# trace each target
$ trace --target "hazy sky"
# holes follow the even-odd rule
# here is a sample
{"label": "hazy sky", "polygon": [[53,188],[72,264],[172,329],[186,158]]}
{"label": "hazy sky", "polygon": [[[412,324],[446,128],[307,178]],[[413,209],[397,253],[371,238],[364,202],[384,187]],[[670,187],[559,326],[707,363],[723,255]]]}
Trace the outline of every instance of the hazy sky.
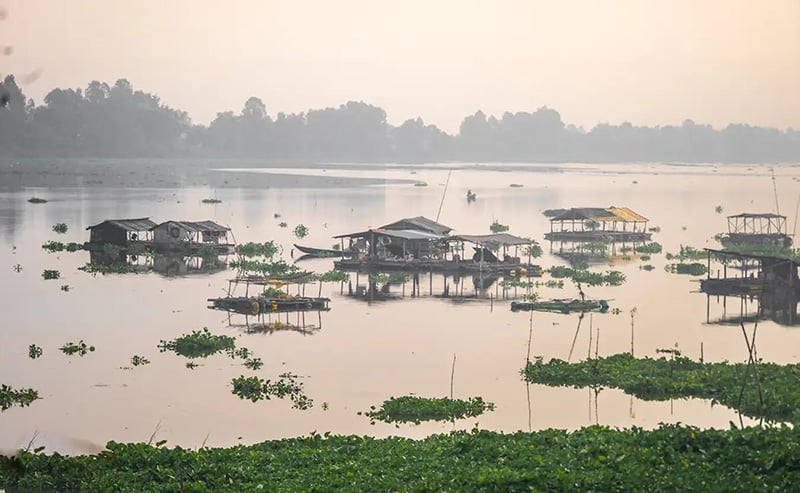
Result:
{"label": "hazy sky", "polygon": [[137,89],[158,93],[166,104],[188,111],[195,122],[208,123],[218,111],[239,110],[249,95],[261,97],[271,115],[337,105],[353,98],[384,107],[392,124],[417,115],[449,131],[456,131],[462,118],[478,109],[498,115],[505,111],[531,111],[545,105],[559,110],[564,121],[590,127],[597,123],[678,124],[685,118],[718,126],[733,122],[800,129],[800,0],[616,0],[612,1],[518,0],[471,1],[467,0],[294,0],[290,1],[248,0],[0,0],[7,14],[0,24],[0,46],[14,46],[13,54],[0,57],[0,72],[21,76],[40,70],[42,75],[23,89],[39,103],[53,87],[85,87],[92,78],[111,82],[125,76]]}

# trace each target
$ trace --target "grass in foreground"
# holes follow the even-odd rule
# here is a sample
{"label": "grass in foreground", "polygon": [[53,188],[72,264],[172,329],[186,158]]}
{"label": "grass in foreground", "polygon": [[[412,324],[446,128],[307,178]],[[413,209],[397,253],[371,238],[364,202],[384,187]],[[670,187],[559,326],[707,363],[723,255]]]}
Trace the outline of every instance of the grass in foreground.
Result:
{"label": "grass in foreground", "polygon": [[762,391],[763,405],[751,370],[746,363],[699,363],[684,357],[651,359],[647,358],[637,359],[626,353],[574,363],[553,359],[546,363],[540,360],[529,363],[522,373],[527,382],[558,386],[580,387],[597,386],[618,388],[643,400],[663,400],[683,398],[697,398],[708,399],[739,411],[744,415],[776,422],[800,423],[800,365],[783,365],[759,362],[758,373]]}
{"label": "grass in foreground", "polygon": [[100,455],[70,457],[22,452],[13,457],[0,457],[0,487],[9,491],[278,491],[600,491],[792,491],[800,479],[800,430],[789,428],[703,430],[671,424],[651,431],[639,429],[611,430],[604,427],[588,427],[574,432],[548,430],[532,433],[500,434],[486,431],[458,432],[416,440],[394,437],[383,439],[352,436],[311,436],[226,448],[190,450],[110,442]]}

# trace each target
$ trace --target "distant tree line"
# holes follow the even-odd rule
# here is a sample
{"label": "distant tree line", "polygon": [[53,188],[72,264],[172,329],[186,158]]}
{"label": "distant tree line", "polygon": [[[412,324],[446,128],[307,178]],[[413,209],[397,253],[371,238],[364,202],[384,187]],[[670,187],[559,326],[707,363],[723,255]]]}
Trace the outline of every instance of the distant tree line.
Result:
{"label": "distant tree line", "polygon": [[600,123],[589,131],[563,122],[558,112],[545,106],[533,112],[504,113],[501,117],[488,116],[480,111],[463,119],[457,136],[448,134],[416,117],[396,126],[387,123],[385,110],[365,103],[351,101],[339,106],[293,114],[279,113],[272,118],[260,98],[249,97],[240,112],[220,112],[208,126],[192,124],[186,112],[163,105],[158,96],[137,90],[124,78],[111,85],[92,80],[85,89],[53,89],[37,107],[24,93],[10,74],[0,84],[4,104],[0,108],[0,156],[95,157],[217,157],[292,160],[372,162],[401,161],[424,161],[629,162],[643,161],[692,162],[767,162],[800,161],[800,131],[731,124],[721,130],[687,120],[682,125],[651,127]]}

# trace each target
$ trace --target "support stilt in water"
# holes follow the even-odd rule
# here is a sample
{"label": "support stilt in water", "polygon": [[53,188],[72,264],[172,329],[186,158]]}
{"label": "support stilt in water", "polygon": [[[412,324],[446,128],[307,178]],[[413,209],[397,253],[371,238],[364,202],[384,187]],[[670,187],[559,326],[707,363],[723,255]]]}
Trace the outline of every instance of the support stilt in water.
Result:
{"label": "support stilt in water", "polygon": [[454,352],[454,354],[451,371],[450,388],[450,397],[451,401],[453,399],[454,391],[454,376],[456,360],[456,355]]}

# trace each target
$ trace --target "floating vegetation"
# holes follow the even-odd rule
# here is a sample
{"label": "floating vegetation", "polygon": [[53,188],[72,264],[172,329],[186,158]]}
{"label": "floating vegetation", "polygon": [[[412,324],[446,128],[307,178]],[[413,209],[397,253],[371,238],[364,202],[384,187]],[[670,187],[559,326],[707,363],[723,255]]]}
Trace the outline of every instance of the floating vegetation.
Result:
{"label": "floating vegetation", "polygon": [[278,381],[265,380],[255,376],[248,377],[240,376],[232,380],[233,388],[232,393],[238,396],[242,399],[248,399],[254,402],[262,400],[269,400],[273,397],[282,399],[286,397],[290,398],[295,409],[306,410],[313,407],[313,400],[307,397],[303,391],[303,385],[297,381],[298,376],[290,373],[285,373],[280,375]]}
{"label": "floating vegetation", "polygon": [[651,259],[651,255],[646,255],[648,254],[640,256],[640,260],[645,261],[650,261]]}
{"label": "floating vegetation", "polygon": [[626,278],[622,272],[618,271],[608,271],[604,273],[596,272],[591,272],[585,269],[562,266],[554,266],[549,269],[550,275],[555,278],[570,278],[573,282],[585,284],[592,286],[598,286],[602,285],[613,286],[619,286],[623,284]]}
{"label": "floating vegetation", "polygon": [[28,202],[34,204],[41,204],[49,202],[45,199],[39,198],[34,196],[28,199]]}
{"label": "floating vegetation", "polygon": [[673,263],[665,266],[665,271],[672,273],[680,274],[684,274],[688,275],[697,276],[703,275],[707,273],[707,267],[705,264],[697,263]]}
{"label": "floating vegetation", "polygon": [[201,200],[201,203],[206,204],[215,204],[222,203],[222,200],[220,200],[216,198],[205,198]]}
{"label": "floating vegetation", "polygon": [[283,228],[287,228],[288,227],[288,223],[284,221],[283,221],[279,223],[279,227]]}
{"label": "floating vegetation", "polygon": [[68,355],[72,355],[77,354],[82,357],[86,355],[89,352],[94,352],[96,347],[87,345],[82,339],[78,343],[68,342],[61,347],[60,349],[64,354]]}
{"label": "floating vegetation", "polygon": [[[25,388],[16,390],[9,386],[4,384],[0,385],[0,411],[4,411],[15,405],[22,407],[28,406],[34,401],[40,398],[37,391],[29,388]],[[3,478],[3,473],[1,465],[0,468],[0,480]],[[5,487],[5,485],[0,481],[0,487]]]}
{"label": "floating vegetation", "polygon": [[509,227],[510,226],[501,224],[498,220],[494,220],[491,224],[489,228],[492,233],[500,233],[504,232],[509,231]]}
{"label": "floating vegetation", "polygon": [[46,280],[50,280],[59,279],[60,277],[60,272],[57,270],[51,270],[45,269],[42,274],[43,278]]}
{"label": "floating vegetation", "polygon": [[715,211],[717,214],[721,214],[723,211],[723,207],[721,205],[717,205],[715,208]]}
{"label": "floating vegetation", "polygon": [[281,217],[281,214],[279,213],[275,213],[274,212],[273,217],[276,219]]}
{"label": "floating vegetation", "polygon": [[411,423],[418,424],[424,421],[451,421],[478,416],[487,411],[492,411],[496,408],[493,403],[486,402],[480,397],[473,397],[466,400],[445,398],[427,398],[415,396],[404,396],[400,397],[392,397],[384,402],[379,410],[372,406],[370,411],[363,414],[370,418],[373,425],[377,421],[389,423]]}
{"label": "floating vegetation", "polygon": [[509,187],[516,188],[521,188],[524,186],[521,184],[513,183],[509,185]]}
{"label": "floating vegetation", "polygon": [[641,270],[650,271],[654,270],[656,268],[652,265],[650,264],[646,264],[641,266],[640,267]]}
{"label": "floating vegetation", "polygon": [[[760,396],[756,385],[752,384],[752,369],[745,363],[699,363],[683,356],[673,350],[670,358],[635,358],[627,353],[570,364],[556,358],[544,364],[541,359],[529,363],[522,373],[524,379],[531,383],[538,383],[554,386],[570,386],[575,387],[600,386],[618,388],[643,400],[664,400],[680,398],[695,398],[708,399],[739,411],[752,418],[762,418],[775,422],[800,423],[800,365],[793,364],[787,365],[758,362],[758,377],[762,391]],[[749,378],[752,385],[743,385]]]}
{"label": "floating vegetation", "polygon": [[543,250],[541,246],[537,244],[533,244],[522,249],[522,255],[529,256],[533,258],[537,258],[543,256]]}
{"label": "floating vegetation", "polygon": [[131,363],[134,367],[139,366],[150,364],[150,361],[146,358],[142,356],[138,355],[134,355],[131,359]]}
{"label": "floating vegetation", "polygon": [[635,250],[638,253],[653,254],[657,254],[662,252],[662,245],[656,242],[652,242],[647,244],[636,247]]}
{"label": "floating vegetation", "polygon": [[259,273],[272,276],[280,276],[294,274],[301,271],[297,265],[288,263],[282,259],[274,261],[268,261],[248,260],[244,259],[239,261],[233,261],[229,263],[229,267],[246,272],[250,272]]}
{"label": "floating vegetation", "polygon": [[117,274],[132,273],[136,272],[136,266],[125,262],[118,261],[109,264],[92,262],[88,262],[83,266],[77,268],[94,276],[99,273],[103,275],[108,274],[115,273]]}
{"label": "floating vegetation", "polygon": [[247,358],[243,364],[243,365],[249,369],[254,370],[259,370],[262,366],[263,368],[263,363],[261,359],[256,357],[252,358]]}
{"label": "floating vegetation", "polygon": [[202,328],[204,329],[194,331],[190,334],[186,334],[170,341],[161,340],[158,347],[161,352],[172,351],[181,356],[189,358],[205,358],[214,354],[221,352],[235,349],[235,339],[229,336],[211,334],[207,327]]}
{"label": "floating vegetation", "polygon": [[377,285],[400,284],[410,281],[410,274],[406,272],[392,272],[390,273],[370,273],[368,277],[369,282]]}
{"label": "floating vegetation", "polygon": [[413,186],[418,187],[426,187],[429,185],[425,182],[417,182],[413,184],[415,185]]}
{"label": "floating vegetation", "polygon": [[680,260],[678,261],[704,259],[708,256],[705,251],[696,249],[690,246],[680,245],[680,249],[678,254],[667,253],[665,257],[669,260]]}
{"label": "floating vegetation", "polygon": [[333,269],[324,273],[317,275],[317,279],[321,282],[345,282],[349,280],[349,273],[339,270]]}
{"label": "floating vegetation", "polygon": [[192,361],[190,361],[185,364],[185,366],[186,368],[192,370],[198,367],[199,365],[196,363]]}
{"label": "floating vegetation", "polygon": [[245,257],[257,257],[259,256],[268,258],[272,258],[281,252],[281,248],[273,241],[272,240],[262,243],[258,243],[250,242],[238,245],[236,248],[237,253]]}
{"label": "floating vegetation", "polygon": [[659,226],[656,226],[648,228],[648,231],[654,233],[658,233],[662,230],[661,229]]}
{"label": "floating vegetation", "polygon": [[31,344],[28,348],[28,352],[29,358],[33,359],[37,359],[43,355],[43,349],[39,346],[35,344]]}
{"label": "floating vegetation", "polygon": [[42,248],[46,250],[51,253],[66,251],[71,253],[83,249],[83,245],[77,243],[71,242],[66,244],[61,242],[55,241],[48,241],[42,245]]}
{"label": "floating vegetation", "polygon": [[65,284],[60,287],[61,291],[68,292],[69,292],[71,288],[70,286]]}
{"label": "floating vegetation", "polygon": [[68,227],[67,224],[63,223],[57,223],[52,227],[52,231],[53,231],[60,234],[64,234],[68,231]]}
{"label": "floating vegetation", "polygon": [[505,279],[500,282],[500,287],[507,289],[510,288],[516,288],[529,289],[534,286],[534,282],[530,281],[525,281],[517,279]]}
{"label": "floating vegetation", "polygon": [[308,236],[309,232],[308,228],[304,225],[303,224],[299,224],[293,229],[293,233],[297,238],[301,239],[307,236]]}
{"label": "floating vegetation", "polygon": [[170,448],[142,443],[108,443],[105,450],[97,454],[71,456],[21,451],[0,459],[0,482],[7,491],[250,491],[258,489],[273,491],[623,491],[792,491],[800,481],[796,459],[800,438],[793,427],[774,427],[719,430],[664,424],[650,431],[639,428],[613,429],[603,426],[591,426],[571,431],[550,429],[534,432],[501,433],[477,429],[437,434],[414,440],[402,437],[375,438],[311,433],[306,436],[224,448]]}

